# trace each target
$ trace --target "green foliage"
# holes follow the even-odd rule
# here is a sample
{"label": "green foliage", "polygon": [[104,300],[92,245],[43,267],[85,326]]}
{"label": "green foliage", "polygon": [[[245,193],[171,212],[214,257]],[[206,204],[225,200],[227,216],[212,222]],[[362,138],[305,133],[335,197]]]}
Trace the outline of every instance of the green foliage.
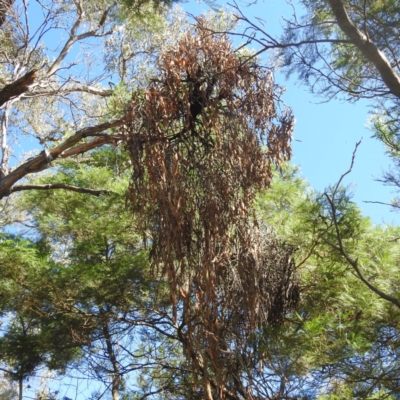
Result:
{"label": "green foliage", "polygon": [[[373,293],[359,279],[338,249],[337,227],[346,250],[353,259],[357,259],[362,272],[375,285],[385,292],[398,297],[399,293],[398,265],[400,248],[397,239],[400,232],[397,226],[374,226],[368,218],[363,217],[345,189],[339,189],[335,198],[337,226],[334,225],[332,210],[326,195],[316,193],[297,177],[292,167],[285,167],[282,178],[275,177],[270,190],[258,199],[258,212],[266,229],[274,230],[283,238],[298,249],[294,255],[302,278],[302,291],[301,302],[295,313],[289,317],[283,331],[265,331],[264,336],[264,352],[272,357],[281,357],[286,360],[286,374],[292,374],[292,384],[302,375],[308,382],[299,386],[309,387],[313,397],[324,386],[329,394],[320,395],[322,399],[371,398],[386,398],[393,389],[391,374],[398,368],[396,359],[399,345],[399,328],[396,315],[399,311]],[[380,363],[383,357],[388,363]],[[333,191],[328,189],[327,195]]]}

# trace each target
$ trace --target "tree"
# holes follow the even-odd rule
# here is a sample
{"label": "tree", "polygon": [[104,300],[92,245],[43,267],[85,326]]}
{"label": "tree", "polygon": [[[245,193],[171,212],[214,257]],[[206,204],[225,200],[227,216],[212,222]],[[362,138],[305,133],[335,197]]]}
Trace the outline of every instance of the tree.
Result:
{"label": "tree", "polygon": [[[138,32],[128,17],[123,28],[116,28],[126,7],[118,4],[82,3],[78,1],[61,5],[50,2],[44,22],[36,33],[38,40],[33,48],[29,48],[30,34],[29,25],[23,17],[29,10],[23,4],[21,18],[10,18],[4,26],[11,39],[4,39],[14,57],[6,56],[6,62],[13,61],[13,77],[5,70],[6,79],[22,76],[21,65],[28,69],[33,82],[13,82],[3,88],[5,99],[3,117],[3,156],[0,168],[4,175],[0,185],[0,196],[6,197],[13,192],[60,189],[97,196],[109,194],[108,190],[57,181],[63,175],[41,172],[51,167],[68,175],[64,168],[73,169],[69,161],[77,162],[77,155],[85,154],[85,164],[89,170],[95,149],[106,144],[123,142],[130,153],[132,169],[130,192],[133,213],[143,222],[137,227],[145,243],[151,242],[151,261],[154,272],[168,275],[170,295],[177,319],[177,302],[182,302],[185,330],[179,333],[184,337],[186,354],[195,368],[202,369],[206,387],[208,368],[217,376],[216,385],[222,385],[224,379],[218,377],[218,358],[226,345],[215,341],[209,332],[218,336],[220,313],[217,297],[223,292],[227,301],[223,308],[232,308],[234,295],[240,294],[244,331],[248,334],[254,327],[271,320],[278,321],[295,300],[293,267],[286,257],[291,251],[283,249],[283,261],[276,278],[279,294],[270,294],[273,287],[258,283],[257,275],[261,270],[264,276],[271,272],[271,264],[259,250],[270,245],[260,238],[252,210],[256,190],[267,187],[272,177],[272,165],[281,163],[289,158],[293,116],[280,102],[280,88],[273,83],[272,75],[254,62],[249,63],[246,51],[235,51],[224,35],[215,36],[208,33],[218,22],[199,19],[196,26],[162,48],[157,39],[141,46],[136,43],[153,33],[156,25],[169,26],[165,19],[156,17],[149,28],[145,25]],[[110,53],[102,60],[110,78],[120,81],[114,91],[101,86],[102,73],[92,80],[73,75],[74,69],[68,58],[73,45],[92,38],[91,46],[101,39]],[[8,130],[13,121],[13,128],[33,132],[37,140],[45,145],[45,150],[10,171],[8,165],[11,151],[7,144]],[[54,61],[49,60],[48,51],[39,48],[49,28],[66,28],[68,35]],[[149,71],[135,74],[136,54],[140,63],[150,59]],[[23,177],[41,171],[40,185],[37,181],[18,183]],[[98,72],[90,67],[95,60],[89,53],[84,76],[90,76]],[[200,347],[207,353],[205,360],[195,347],[199,340],[210,345]],[[145,15],[153,10],[152,3],[142,5]],[[275,296],[283,295],[279,309],[275,309]],[[246,286],[254,295],[250,300],[243,294]],[[15,93],[9,85],[13,85],[22,92]],[[281,247],[271,242],[277,252]],[[236,275],[226,277],[231,269]],[[119,128],[109,134],[104,131]]]}
{"label": "tree", "polygon": [[[396,1],[365,1],[327,0],[325,1],[305,1],[301,3],[305,10],[305,14],[301,19],[297,17],[287,21],[284,34],[280,39],[274,39],[258,25],[251,23],[252,29],[263,35],[262,40],[257,39],[263,50],[280,49],[279,57],[283,66],[289,74],[296,72],[302,81],[307,84],[314,93],[330,98],[341,95],[352,101],[362,98],[379,98],[383,96],[393,101],[400,97],[400,81],[398,75],[397,55],[398,43],[397,27],[394,20],[398,11]],[[236,7],[240,19],[250,22]]]}
{"label": "tree", "polygon": [[[175,35],[163,9],[148,23],[152,4],[144,4],[122,20],[126,5],[70,2],[63,6],[50,2],[49,16],[38,35],[43,39],[49,23],[66,28],[70,35],[53,63],[39,45],[19,51],[29,54],[26,66],[34,82],[25,86],[17,81],[18,97],[7,97],[14,78],[5,70],[3,127],[31,132],[48,150],[11,170],[5,170],[10,151],[4,138],[2,194],[17,208],[25,212],[24,223],[34,237],[26,247],[46,260],[38,273],[30,263],[22,265],[30,285],[21,287],[18,277],[4,277],[5,286],[25,295],[8,307],[36,324],[30,333],[54,340],[55,336],[67,343],[64,365],[101,380],[114,399],[122,395],[140,398],[276,399],[344,395],[365,398],[391,396],[398,390],[398,333],[397,310],[372,294],[367,286],[362,287],[337,245],[339,240],[351,260],[357,260],[371,283],[396,299],[399,279],[391,273],[397,268],[397,229],[380,231],[369,224],[338,184],[328,195],[313,194],[289,171],[287,182],[272,178],[275,171],[287,172],[284,162],[289,158],[293,117],[280,101],[280,88],[274,84],[270,73],[253,54],[243,49],[235,50],[226,35],[211,32],[231,29],[230,21],[216,17],[198,19],[196,24]],[[4,42],[9,53],[22,47],[17,27],[27,27],[10,18],[4,23]],[[78,78],[70,61],[72,45],[90,38],[80,50],[87,55],[84,74]],[[103,62],[108,76],[89,66],[97,60],[89,48],[98,44],[107,48]],[[34,354],[52,370],[59,366],[41,347]],[[338,39],[333,44],[347,46],[348,39]],[[363,83],[366,95],[375,89]],[[139,375],[132,386],[129,373]],[[139,68],[147,60],[149,69]],[[259,192],[258,209],[253,208]],[[291,47],[301,49],[299,41]],[[10,338],[20,339],[16,331]]]}
{"label": "tree", "polygon": [[[294,308],[287,310],[283,324],[266,323],[253,329],[248,336],[242,328],[242,315],[239,307],[219,318],[220,329],[218,339],[221,347],[226,346],[219,359],[219,372],[224,378],[223,395],[217,382],[218,378],[211,367],[206,371],[193,371],[185,360],[173,357],[163,363],[173,362],[179,374],[158,367],[155,374],[143,370],[144,387],[154,387],[154,391],[161,390],[156,398],[161,398],[166,382],[174,381],[164,398],[181,398],[196,399],[208,397],[206,387],[194,384],[207,373],[212,398],[243,399],[276,399],[393,398],[398,392],[398,355],[399,341],[398,310],[385,300],[378,297],[366,286],[362,285],[346,261],[325,239],[335,237],[335,231],[329,217],[329,204],[323,193],[316,193],[297,177],[292,168],[285,167],[283,180],[275,176],[270,188],[257,199],[258,224],[269,240],[273,237],[292,249],[291,257],[294,263],[301,295]],[[373,226],[360,212],[342,188],[341,196],[336,199],[341,218],[339,222],[344,244],[353,258],[357,258],[365,273],[374,284],[386,291],[395,291],[399,284],[397,270],[399,249],[397,241],[398,227],[388,229]],[[225,310],[226,294],[222,290],[216,300],[221,310]],[[198,340],[197,353],[208,357],[201,347],[208,347],[208,342]],[[270,253],[267,258],[276,266],[277,260]],[[185,321],[179,320],[183,333],[186,329]],[[232,300],[240,305],[240,294]],[[270,284],[276,284],[270,276]]]}
{"label": "tree", "polygon": [[308,86],[311,92],[328,100],[337,97],[353,102],[363,98],[371,100],[376,111],[371,116],[371,125],[376,137],[384,143],[389,155],[393,158],[396,169],[385,174],[383,178],[384,183],[398,187],[398,159],[399,149],[398,104],[400,96],[400,83],[398,58],[399,38],[396,20],[399,11],[397,1],[371,1],[325,0],[323,1],[300,1],[304,14],[301,18],[296,15],[286,22],[284,33],[281,38],[275,38],[268,34],[262,26],[252,22],[236,7],[238,18],[248,23],[250,28],[246,32],[247,37],[260,45],[260,52],[274,50],[275,63],[284,69],[288,75],[297,74],[301,82]]}
{"label": "tree", "polygon": [[[127,156],[112,147],[99,149],[91,154],[91,168],[77,162],[66,164],[50,179],[67,184],[74,181],[87,186],[101,186],[106,194],[101,197],[72,192],[64,195],[58,192],[50,195],[44,191],[31,192],[20,199],[21,205],[32,217],[31,226],[35,226],[38,243],[49,252],[48,266],[35,284],[26,288],[28,301],[38,303],[32,312],[42,316],[40,329],[68,343],[72,343],[80,350],[79,357],[69,367],[92,379],[101,380],[114,399],[118,399],[125,376],[146,364],[132,347],[131,341],[135,340],[136,332],[143,325],[151,325],[154,316],[145,311],[149,303],[147,292],[151,283],[146,252],[135,231],[136,227],[130,211],[125,208],[125,193],[127,182]],[[137,362],[132,358],[135,351]],[[41,177],[48,181],[50,177]]]}
{"label": "tree", "polygon": [[[356,101],[361,98],[372,99],[378,110],[372,118],[374,124],[375,136],[384,142],[390,156],[394,158],[396,166],[399,166],[398,149],[398,109],[400,94],[400,83],[398,58],[398,37],[397,26],[394,22],[398,11],[398,3],[390,1],[357,1],[328,0],[324,1],[305,1],[300,3],[305,7],[306,15],[301,19],[295,17],[287,22],[284,34],[280,39],[273,38],[258,25],[250,22],[236,6],[240,18],[250,24],[250,30],[246,32],[246,36],[261,46],[260,52],[272,49],[277,50],[277,58],[288,74],[297,73],[302,82],[308,85],[312,92],[329,99],[339,96],[344,97],[349,101]],[[325,195],[329,209],[327,216],[336,233],[333,237],[324,237],[332,247],[336,249],[355,271],[361,281],[382,298],[399,307],[397,293],[386,292],[371,283],[364,275],[356,259],[350,257],[342,241],[342,233],[337,224],[342,215],[337,211],[336,201],[341,201],[339,186],[343,179],[351,170],[351,167]],[[384,174],[383,182],[398,187],[398,171],[394,170]],[[257,34],[261,34],[263,38],[257,38]],[[392,204],[396,206],[397,200]]]}
{"label": "tree", "polygon": [[[365,285],[360,285],[358,276],[341,254],[329,243],[336,238],[335,226],[332,222],[332,210],[325,194],[312,191],[289,170],[286,179],[273,181],[271,190],[267,192],[259,203],[264,223],[284,237],[287,242],[299,248],[294,256],[300,275],[301,299],[295,312],[288,317],[282,330],[275,336],[269,331],[264,338],[266,348],[270,357],[284,356],[286,369],[293,373],[284,381],[288,395],[327,398],[393,398],[398,392],[398,384],[396,380],[398,341],[398,310],[393,304],[377,296]],[[387,293],[397,296],[398,290],[398,244],[396,238],[399,227],[376,227],[362,215],[343,188],[337,189],[336,205],[338,227],[342,236],[343,245],[358,262],[370,281]]]}
{"label": "tree", "polygon": [[4,376],[2,376],[0,386],[0,398],[3,400],[12,400],[18,396],[18,392],[16,387],[15,384],[13,384],[7,381]]}
{"label": "tree", "polygon": [[[33,376],[41,369],[48,368],[55,370],[63,370],[67,364],[77,356],[77,346],[69,338],[48,320],[47,324],[50,329],[43,329],[44,324],[43,313],[39,312],[41,302],[43,301],[43,287],[39,286],[40,276],[46,268],[44,254],[37,248],[33,242],[11,237],[3,236],[0,244],[1,248],[1,307],[2,331],[0,342],[2,370],[10,380],[18,382],[18,398],[23,399],[23,381]],[[30,296],[32,289],[36,291],[36,296]]]}
{"label": "tree", "polygon": [[[48,168],[54,168],[57,161],[85,153],[106,143],[117,143],[121,136],[111,130],[124,124],[123,104],[117,112],[118,92],[101,84],[108,79],[132,89],[134,81],[126,82],[126,75],[118,76],[118,68],[134,68],[136,54],[142,60],[152,56],[152,48],[141,49],[148,44],[147,39],[155,25],[161,25],[166,12],[162,2],[91,2],[72,1],[61,4],[50,1],[29,7],[26,2],[3,2],[5,19],[0,31],[0,39],[3,48],[0,75],[3,85],[0,91],[1,119],[1,155],[0,167],[1,173],[0,196],[4,198],[13,192],[31,189],[23,184],[15,185],[24,177]],[[39,148],[37,152],[11,169],[9,162],[14,150],[9,141],[13,134],[19,140],[24,133],[33,137]],[[111,48],[119,62],[113,64],[106,58],[100,61],[95,52],[88,49],[92,46],[105,46]],[[77,51],[81,54],[83,62],[72,60]],[[104,69],[93,68],[96,62],[105,62]],[[39,190],[61,189],[58,185],[51,187],[41,186]],[[58,51],[52,51],[52,39],[60,42],[56,44]],[[85,190],[71,186],[70,190]],[[140,29],[134,27],[135,22],[140,25]],[[65,39],[59,32],[66,32]],[[77,63],[81,65],[82,69],[76,68]],[[139,72],[136,80],[142,78]],[[37,26],[32,26],[36,18]]]}

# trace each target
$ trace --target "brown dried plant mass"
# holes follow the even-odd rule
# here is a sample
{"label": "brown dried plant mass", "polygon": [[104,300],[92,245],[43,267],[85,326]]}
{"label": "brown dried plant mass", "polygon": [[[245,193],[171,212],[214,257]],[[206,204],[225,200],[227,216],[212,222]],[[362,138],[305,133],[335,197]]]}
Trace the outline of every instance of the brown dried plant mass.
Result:
{"label": "brown dried plant mass", "polygon": [[[251,62],[247,62],[232,50],[232,46],[226,36],[211,34],[201,20],[194,32],[188,32],[175,48],[167,49],[158,59],[159,76],[147,88],[134,94],[128,115],[127,143],[133,167],[129,198],[133,208],[143,221],[143,233],[150,235],[152,260],[156,270],[167,276],[170,286],[171,301],[175,309],[178,302],[182,303],[186,329],[182,332],[188,356],[203,341],[209,344],[202,362],[194,360],[195,364],[204,369],[207,358],[217,368],[221,352],[220,323],[229,308],[233,307],[241,313],[241,329],[247,333],[264,322],[281,319],[274,308],[270,284],[259,284],[263,276],[272,276],[273,265],[262,255],[265,250],[255,218],[252,203],[257,192],[268,187],[272,177],[272,166],[290,158],[290,144],[293,125],[293,118],[289,109],[278,114],[280,88],[274,84],[272,74],[267,70]],[[282,302],[279,313],[283,315],[290,293]],[[292,285],[290,273],[288,285]]]}

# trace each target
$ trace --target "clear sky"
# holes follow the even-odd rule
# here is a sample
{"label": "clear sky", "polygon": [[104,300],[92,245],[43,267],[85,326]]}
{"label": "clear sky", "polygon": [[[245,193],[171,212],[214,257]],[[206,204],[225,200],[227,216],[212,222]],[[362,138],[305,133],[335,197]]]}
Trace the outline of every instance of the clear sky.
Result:
{"label": "clear sky", "polygon": [[[362,143],[358,149],[354,167],[352,173],[345,178],[344,185],[350,185],[354,194],[353,199],[363,211],[364,215],[370,216],[374,223],[400,223],[400,214],[391,211],[389,206],[364,203],[364,201],[377,201],[390,203],[391,198],[395,196],[393,188],[386,187],[374,180],[381,176],[383,171],[388,169],[390,165],[390,159],[385,154],[383,145],[371,137],[372,132],[366,128],[371,104],[366,101],[361,101],[355,104],[351,104],[338,100],[333,100],[328,103],[322,103],[323,99],[311,95],[306,87],[299,84],[294,76],[287,81],[282,73],[276,73],[276,81],[287,88],[283,100],[293,109],[296,120],[296,125],[294,135],[292,163],[300,166],[301,175],[317,190],[322,190],[331,184],[335,183],[344,172],[348,170],[355,145],[362,137]],[[259,0],[247,8],[245,1],[237,3],[245,15],[256,22],[256,18],[262,18],[265,23],[265,29],[270,35],[279,36],[282,31],[283,21],[282,17],[290,18],[292,11],[285,0]],[[207,8],[204,2],[196,4],[190,2],[185,5],[185,9],[195,15]],[[229,8],[229,2],[217,1],[216,5]]]}

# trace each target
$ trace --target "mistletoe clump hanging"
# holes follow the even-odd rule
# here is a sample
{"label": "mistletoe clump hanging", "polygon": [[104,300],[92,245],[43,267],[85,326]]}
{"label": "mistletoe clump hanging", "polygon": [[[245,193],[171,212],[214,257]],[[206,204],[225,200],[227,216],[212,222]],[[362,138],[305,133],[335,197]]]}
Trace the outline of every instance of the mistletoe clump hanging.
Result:
{"label": "mistletoe clump hanging", "polygon": [[[249,330],[267,318],[268,308],[259,306],[269,294],[265,293],[271,285],[257,285],[257,270],[271,267],[268,261],[263,268],[262,246],[257,242],[257,226],[252,209],[252,203],[257,192],[269,186],[273,167],[290,158],[290,145],[293,123],[292,113],[282,106],[279,99],[282,90],[274,84],[271,72],[234,52],[226,36],[212,34],[200,19],[197,29],[186,34],[176,47],[168,49],[161,54],[158,61],[159,75],[150,82],[148,89],[135,92],[127,116],[127,144],[131,157],[133,172],[129,198],[133,208],[143,220],[143,230],[151,245],[152,264],[169,279],[172,305],[182,302],[184,316],[188,321],[196,316],[199,326],[208,325],[207,332],[213,329],[211,325],[218,320],[218,294],[228,289],[220,290],[228,264],[237,270],[236,284],[252,291],[248,299],[243,296],[240,305]],[[204,330],[195,328],[185,332],[189,350]],[[210,357],[217,361],[219,351],[216,347]]]}

